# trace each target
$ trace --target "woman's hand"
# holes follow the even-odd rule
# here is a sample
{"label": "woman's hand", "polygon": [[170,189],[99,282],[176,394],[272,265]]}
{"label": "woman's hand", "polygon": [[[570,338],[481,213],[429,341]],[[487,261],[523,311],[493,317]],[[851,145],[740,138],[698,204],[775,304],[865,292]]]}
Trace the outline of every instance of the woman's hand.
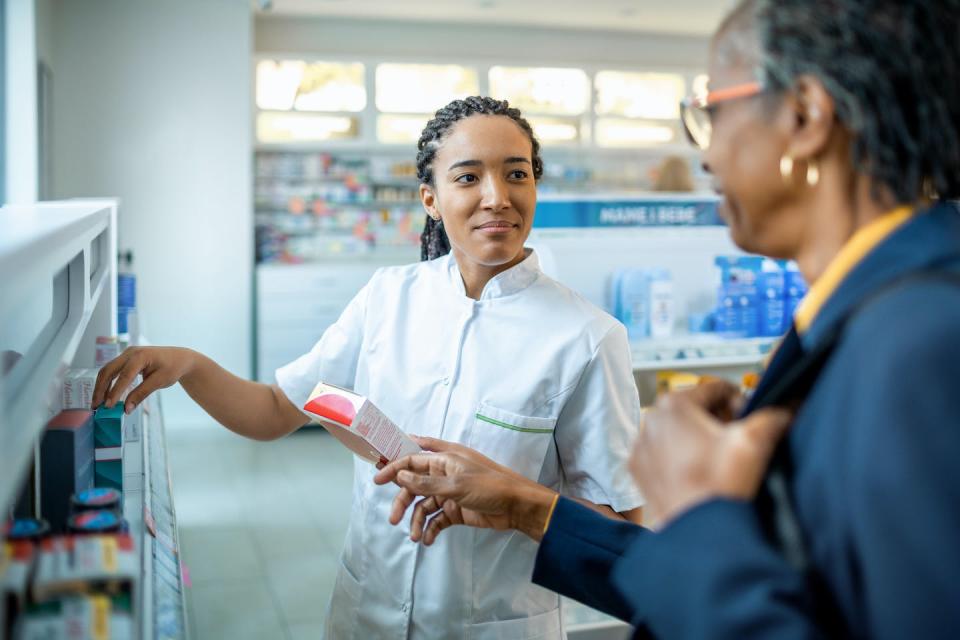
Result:
{"label": "woman's hand", "polygon": [[196,360],[196,353],[188,349],[172,347],[130,347],[119,356],[102,367],[98,375],[92,398],[92,409],[104,404],[111,408],[119,401],[138,375],[142,373],[143,381],[126,396],[124,411],[128,414],[154,391],[171,386],[179,381],[190,372]]}
{"label": "woman's hand", "polygon": [[406,457],[389,464],[378,473],[374,480],[377,484],[396,483],[402,488],[394,500],[390,523],[397,525],[418,495],[424,497],[415,505],[411,519],[411,540],[422,540],[426,546],[432,544],[441,531],[455,525],[463,525],[500,530],[517,529],[536,540],[540,539],[556,493],[500,465],[479,453],[466,447],[430,438],[417,438],[418,443],[429,452]]}
{"label": "woman's hand", "polygon": [[654,407],[645,412],[643,424],[635,445],[630,464],[631,472],[647,499],[647,508],[660,527],[696,504],[715,497],[753,499],[777,444],[786,431],[792,418],[792,413],[781,409],[765,409],[754,412],[742,420],[729,422],[723,420],[737,401],[737,389],[728,383],[713,382],[663,396]]}

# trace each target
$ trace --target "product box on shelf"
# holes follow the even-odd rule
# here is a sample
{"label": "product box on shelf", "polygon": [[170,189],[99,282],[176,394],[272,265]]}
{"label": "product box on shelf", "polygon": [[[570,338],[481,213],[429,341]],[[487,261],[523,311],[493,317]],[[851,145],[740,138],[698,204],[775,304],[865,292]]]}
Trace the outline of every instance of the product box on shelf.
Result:
{"label": "product box on shelf", "polygon": [[625,325],[631,340],[639,340],[650,337],[661,338],[672,336],[675,319],[675,309],[672,277],[668,270],[660,268],[651,269],[619,269],[612,274],[609,290],[608,307],[612,314]]}
{"label": "product box on shelf", "polygon": [[41,541],[32,591],[35,602],[43,602],[63,596],[97,593],[118,594],[131,594],[133,586],[139,574],[139,560],[132,537],[127,533],[112,534],[55,536]]}
{"label": "product box on shelf", "polygon": [[129,489],[142,489],[142,426],[143,414],[142,405],[137,407],[129,414],[124,413],[122,404],[118,403],[114,408],[100,407],[94,416],[96,440],[94,471],[94,486],[101,488],[110,488],[122,491]]}
{"label": "product box on shelf", "polygon": [[99,369],[94,368],[75,368],[67,371],[64,377],[62,392],[62,403],[64,409],[90,409],[92,401],[93,393]]}
{"label": "product box on shelf", "polygon": [[83,409],[70,409],[62,412],[50,420],[46,426],[41,440],[40,455],[41,513],[55,532],[64,531],[68,514],[71,495],[93,487],[94,480],[94,413]]}
{"label": "product box on shelf", "polygon": [[109,488],[123,491],[123,468],[122,447],[116,447],[103,447],[95,449],[95,465],[94,486],[98,488]]}
{"label": "product box on shelf", "polygon": [[806,289],[795,264],[780,262],[756,256],[716,256],[715,263],[720,270],[721,282],[718,289],[717,304],[714,314],[714,326],[718,333],[734,337],[773,337],[783,334],[789,327],[795,310]]}
{"label": "product box on shelf", "polygon": [[100,595],[85,595],[61,598],[30,611],[18,621],[14,637],[18,640],[44,640],[66,638],[125,640],[132,640],[137,637],[133,616],[128,602],[123,598],[111,597]]}
{"label": "product box on shelf", "polygon": [[[33,542],[24,540],[3,542],[0,546],[0,604],[1,616],[11,622],[17,618],[26,609],[30,575],[36,558],[36,546]],[[0,625],[0,634],[6,633],[5,625]]]}

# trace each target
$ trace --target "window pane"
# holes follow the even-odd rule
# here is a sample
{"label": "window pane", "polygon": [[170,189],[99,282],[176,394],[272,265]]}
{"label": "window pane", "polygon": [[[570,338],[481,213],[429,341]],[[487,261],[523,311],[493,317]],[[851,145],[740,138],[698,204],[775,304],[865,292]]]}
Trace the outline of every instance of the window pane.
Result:
{"label": "window pane", "polygon": [[427,122],[433,116],[425,115],[404,115],[384,114],[377,117],[377,137],[380,142],[390,144],[413,144],[417,142]]}
{"label": "window pane", "polygon": [[709,79],[707,74],[699,74],[692,80],[692,93],[696,96],[705,96],[708,91],[708,85]]}
{"label": "window pane", "polygon": [[358,119],[352,116],[329,116],[303,113],[277,112],[264,112],[257,115],[257,141],[269,143],[284,142],[307,142],[352,139],[357,137],[359,128]]}
{"label": "window pane", "polygon": [[679,103],[684,98],[685,82],[682,76],[674,74],[617,72],[613,71],[601,71],[596,74],[595,81],[597,94],[596,113],[602,115],[615,115],[636,118],[671,119],[679,117]]}
{"label": "window pane", "polygon": [[403,113],[433,113],[444,106],[452,100],[478,94],[479,90],[477,72],[473,69],[456,65],[398,64],[380,64],[376,70],[376,106],[380,111]]}
{"label": "window pane", "polygon": [[570,143],[579,141],[580,137],[580,129],[578,119],[568,118],[530,117],[528,119],[538,139],[541,143]]}
{"label": "window pane", "polygon": [[676,131],[675,126],[657,122],[610,118],[598,118],[596,124],[596,141],[599,146],[612,147],[625,147],[646,146],[668,143],[676,139]]}
{"label": "window pane", "polygon": [[308,62],[292,60],[279,61],[263,61],[257,64],[256,93],[258,108],[268,110],[285,110],[358,112],[366,107],[366,91],[364,83],[364,66],[359,63]]}
{"label": "window pane", "polygon": [[564,115],[581,115],[588,107],[590,96],[589,80],[586,73],[579,69],[548,68],[492,67],[490,71],[490,90],[493,97],[508,100],[511,105],[525,112]]}

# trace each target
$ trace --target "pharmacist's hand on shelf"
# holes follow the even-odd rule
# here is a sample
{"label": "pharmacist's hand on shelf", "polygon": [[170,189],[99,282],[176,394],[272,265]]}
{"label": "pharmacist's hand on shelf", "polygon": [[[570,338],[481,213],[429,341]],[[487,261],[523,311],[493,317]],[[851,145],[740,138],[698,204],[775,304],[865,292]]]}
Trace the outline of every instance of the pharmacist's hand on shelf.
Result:
{"label": "pharmacist's hand on shelf", "polygon": [[142,374],[143,381],[126,396],[124,407],[125,413],[129,413],[153,392],[173,385],[189,372],[193,366],[195,353],[188,349],[173,347],[130,347],[119,356],[102,367],[98,375],[92,398],[92,409],[104,404],[111,408],[121,399],[126,391],[135,380],[138,374]]}
{"label": "pharmacist's hand on shelf", "polygon": [[390,523],[397,525],[418,496],[424,498],[414,505],[410,527],[411,539],[430,546],[441,531],[455,525],[462,525],[500,530],[516,529],[536,540],[540,539],[556,493],[462,446],[424,438],[421,443],[445,450],[412,455],[389,464],[376,475],[374,480],[378,484],[396,483],[402,488],[394,500]]}
{"label": "pharmacist's hand on shelf", "polygon": [[646,411],[630,462],[631,472],[647,499],[646,509],[658,526],[663,526],[686,510],[704,501],[719,497],[747,500],[754,498],[777,444],[786,432],[793,417],[787,410],[770,408],[757,411],[740,420],[727,422],[716,414],[725,412],[736,390],[731,386],[710,383],[662,396],[654,406]]}

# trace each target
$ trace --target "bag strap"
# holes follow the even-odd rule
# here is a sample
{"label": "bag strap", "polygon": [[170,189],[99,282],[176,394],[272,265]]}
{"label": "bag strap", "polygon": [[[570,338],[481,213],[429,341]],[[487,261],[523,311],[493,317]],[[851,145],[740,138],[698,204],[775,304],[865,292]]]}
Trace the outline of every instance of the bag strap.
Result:
{"label": "bag strap", "polygon": [[[754,409],[773,406],[797,406],[806,399],[840,341],[849,322],[879,299],[892,292],[921,282],[944,282],[960,288],[960,264],[954,259],[946,271],[943,266],[910,273],[894,280],[868,295],[845,315],[828,335],[806,354],[777,381],[763,399],[755,405]],[[770,533],[775,543],[790,565],[800,571],[806,572],[810,566],[809,552],[791,495],[790,486],[793,476],[793,466],[788,447],[785,440],[778,447],[769,467],[758,500],[760,507],[769,509],[772,516]]]}

